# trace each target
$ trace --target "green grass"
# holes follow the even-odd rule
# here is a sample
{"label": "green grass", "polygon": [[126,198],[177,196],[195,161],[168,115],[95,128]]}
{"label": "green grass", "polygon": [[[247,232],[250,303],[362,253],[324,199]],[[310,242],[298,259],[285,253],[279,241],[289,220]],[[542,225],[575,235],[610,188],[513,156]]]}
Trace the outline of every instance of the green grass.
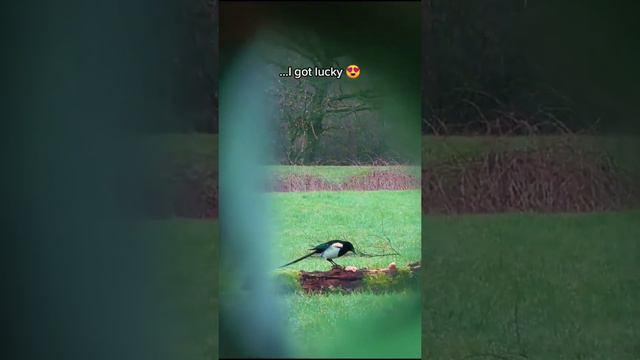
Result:
{"label": "green grass", "polygon": [[[319,243],[334,239],[345,239],[354,243],[356,247],[370,253],[380,253],[389,251],[383,248],[387,241],[374,236],[385,232],[402,256],[370,257],[346,256],[337,260],[338,264],[373,268],[386,266],[392,261],[402,264],[419,260],[421,255],[421,239],[420,190],[407,191],[277,193],[268,194],[275,214],[275,261],[280,265],[308,253],[309,248]],[[291,343],[296,357],[342,357],[349,356],[372,357],[418,357],[420,352],[420,323],[411,321],[419,319],[419,308],[399,323],[394,323],[393,316],[402,318],[403,311],[411,311],[410,302],[418,296],[414,293],[403,293],[375,294],[362,292],[354,294],[305,295],[300,293],[282,295],[288,318]],[[332,266],[323,259],[314,257],[292,265],[291,269],[318,270],[329,270]],[[335,348],[329,345],[335,342]]]}
{"label": "green grass", "polygon": [[175,334],[175,358],[198,360],[213,359],[218,357],[218,304],[217,300],[218,276],[218,249],[217,245],[218,225],[216,220],[168,219],[147,222],[141,225],[138,233],[140,238],[147,242],[155,283],[148,285],[164,295],[155,300],[161,312],[157,315],[166,326],[168,319],[174,319],[176,322],[174,327],[158,329],[159,331]]}
{"label": "green grass", "polygon": [[[509,359],[524,358],[506,354],[523,353],[530,359],[640,359],[640,272],[640,212],[622,213],[546,215],[514,214],[463,216],[428,216],[423,219],[423,259],[427,269],[423,290],[424,303],[423,350],[433,359],[461,359],[470,355],[491,353]],[[488,356],[477,359],[498,358]]]}
{"label": "green grass", "polygon": [[290,320],[289,335],[294,357],[301,358],[312,358],[316,357],[329,358],[351,357],[356,358],[407,358],[420,357],[420,342],[419,297],[417,293],[406,292],[385,294],[360,293],[353,295],[316,295],[312,296],[296,295],[288,296],[284,301]]}
{"label": "green grass", "polygon": [[[623,213],[544,215],[516,214],[457,216],[429,216],[423,218],[425,278],[423,297],[423,347],[430,359],[460,359],[470,354],[493,353],[498,355],[523,352],[531,359],[637,359],[640,352],[640,326],[636,320],[640,317],[640,262],[640,212]],[[148,223],[143,230],[150,242],[150,247],[163,249],[157,259],[167,272],[158,274],[159,280],[175,289],[173,296],[181,294],[186,311],[193,311],[192,336],[180,358],[198,359],[211,358],[217,353],[217,314],[214,293],[217,282],[216,248],[211,236],[217,232],[216,221],[176,220]],[[393,357],[393,351],[409,351],[410,347],[364,354],[365,350],[377,351],[376,345],[389,344],[386,333],[378,328],[382,322],[374,322],[363,314],[398,314],[412,294],[397,293],[378,295],[362,293],[355,295],[304,296],[299,294],[282,297],[288,311],[292,344],[298,357],[315,357],[357,352],[362,356],[375,355]],[[314,340],[321,336],[341,335],[352,330],[352,336],[367,334],[348,350],[326,348]],[[402,192],[371,192],[387,201]],[[378,331],[377,335],[348,327],[355,324]],[[518,304],[519,342],[514,319],[515,304]],[[323,199],[324,193],[268,195],[316,195]],[[306,263],[322,269],[324,261]],[[320,236],[327,231],[319,226],[313,228]],[[300,199],[286,199],[285,203],[300,204]],[[392,326],[392,335],[406,326]],[[403,335],[404,340],[412,338],[410,333]]]}
{"label": "green grass", "polygon": [[[382,251],[382,227],[402,256],[370,258],[350,256],[337,260],[342,265],[381,267],[395,260],[399,265],[421,258],[420,228],[424,237],[423,260],[426,269],[423,293],[423,349],[430,359],[461,359],[470,355],[493,354],[472,359],[523,359],[520,353],[531,359],[640,359],[640,246],[640,212],[627,213],[544,215],[518,214],[420,217],[420,190],[410,191],[278,193],[268,194],[274,204],[276,251],[273,261],[279,265],[305,254],[309,247],[332,238],[346,238],[362,249],[372,252]],[[413,337],[419,330],[409,321],[406,326],[376,320],[375,315],[389,314],[395,318],[409,307],[411,293],[376,294],[360,293],[352,295],[309,296],[297,294],[283,296],[288,315],[292,342],[296,357],[338,356],[347,353],[363,356],[413,356]],[[216,246],[210,235],[217,233],[216,221],[172,220],[153,223],[144,231],[166,252],[157,259],[168,270],[158,278],[168,282],[182,298],[182,304],[193,313],[192,334],[181,358],[215,358],[217,351],[217,302],[212,294],[217,286]],[[522,148],[559,140],[557,136],[492,138],[491,137],[423,137],[424,166],[447,159],[453,154],[465,156],[480,153],[493,147]],[[170,152],[180,162],[215,166],[217,162],[217,137],[210,135],[165,135],[152,138],[147,148]],[[640,166],[634,155],[639,152],[637,137],[580,137],[586,147],[599,147],[608,152],[618,164],[635,172]],[[274,174],[306,173],[337,182],[371,171],[371,167],[314,166],[310,167],[272,166]],[[290,267],[294,269],[327,270],[330,264],[320,259],[308,259]],[[356,339],[354,343],[343,343],[332,349],[316,340],[331,335],[343,339]],[[404,172],[418,172],[420,168],[403,168]]]}
{"label": "green grass", "polygon": [[[352,242],[356,248],[371,254],[389,253],[390,249],[385,247],[388,241],[380,237],[385,232],[401,256],[376,257],[346,256],[336,261],[342,265],[351,265],[359,267],[386,267],[392,260],[400,265],[420,259],[421,253],[420,231],[421,227],[421,205],[420,190],[409,191],[328,192],[282,193],[267,194],[272,202],[275,215],[275,261],[281,265],[308,253],[308,249],[320,243],[335,239],[344,239]],[[316,257],[291,265],[291,269],[318,270],[328,270],[331,265],[326,261]]]}
{"label": "green grass", "polygon": [[[365,357],[419,356],[419,323],[404,320],[401,324],[385,322],[384,314],[397,316],[402,313],[398,308],[411,310],[411,301],[417,294],[405,293],[378,294],[361,293],[354,295],[309,296],[300,294],[282,296],[288,312],[290,338],[295,357],[339,356],[346,354]],[[141,236],[148,240],[150,248],[160,250],[153,255],[158,267],[165,270],[158,274],[158,281],[169,290],[168,296],[173,307],[169,311],[179,311],[181,318],[188,320],[186,341],[179,344],[178,357],[188,359],[216,358],[217,354],[217,303],[216,299],[217,273],[216,221],[174,219],[146,223],[141,230]],[[279,203],[278,218],[285,215],[286,221],[277,223],[290,228],[282,228],[284,234],[294,235],[297,228],[306,228],[305,233],[317,235],[317,241],[323,241],[324,235],[336,229],[335,233],[346,234],[351,231],[357,234],[367,234],[366,228],[375,226],[371,232],[377,232],[378,220],[384,219],[386,230],[404,256],[389,258],[353,258],[344,264],[375,266],[386,266],[389,261],[416,260],[420,258],[420,232],[419,191],[392,192],[292,193],[267,194]],[[361,337],[356,344],[346,343],[336,348],[329,348],[317,341],[318,337],[330,338],[338,335],[337,343],[342,340]],[[308,244],[304,239],[295,237],[285,238],[292,247],[290,255],[304,254]],[[305,262],[309,269],[329,269],[327,261],[310,260]],[[415,309],[410,319],[419,319],[419,310]],[[374,240],[361,239],[362,245],[374,244]],[[315,206],[324,207],[326,211],[311,211]],[[396,329],[393,334],[383,333],[389,329]],[[342,336],[346,330],[350,336]]]}

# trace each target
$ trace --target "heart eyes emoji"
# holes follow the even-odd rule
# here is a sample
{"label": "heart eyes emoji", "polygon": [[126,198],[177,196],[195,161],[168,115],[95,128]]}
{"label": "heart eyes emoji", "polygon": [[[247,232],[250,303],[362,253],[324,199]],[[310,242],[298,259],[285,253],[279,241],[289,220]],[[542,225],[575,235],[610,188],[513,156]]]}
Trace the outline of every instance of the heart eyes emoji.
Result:
{"label": "heart eyes emoji", "polygon": [[346,67],[346,73],[348,77],[354,79],[359,77],[360,75],[360,68],[356,65],[348,65],[350,66]]}

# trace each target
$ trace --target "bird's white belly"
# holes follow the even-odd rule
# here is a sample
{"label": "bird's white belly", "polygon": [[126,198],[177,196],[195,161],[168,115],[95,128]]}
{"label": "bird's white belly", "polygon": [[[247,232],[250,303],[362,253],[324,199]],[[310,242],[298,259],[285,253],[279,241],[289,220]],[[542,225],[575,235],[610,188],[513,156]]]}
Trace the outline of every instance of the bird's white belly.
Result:
{"label": "bird's white belly", "polygon": [[338,257],[338,256],[340,249],[340,248],[332,246],[330,246],[323,252],[321,256],[325,259],[332,259]]}

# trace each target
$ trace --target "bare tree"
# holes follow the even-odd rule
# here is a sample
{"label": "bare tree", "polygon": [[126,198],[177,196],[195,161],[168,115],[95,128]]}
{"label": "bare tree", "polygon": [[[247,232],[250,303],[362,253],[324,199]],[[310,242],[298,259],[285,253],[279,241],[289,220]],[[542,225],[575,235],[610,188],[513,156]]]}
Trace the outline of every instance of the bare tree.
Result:
{"label": "bare tree", "polygon": [[[326,119],[330,115],[344,117],[367,111],[375,111],[377,107],[378,94],[369,89],[361,90],[346,90],[334,78],[318,77],[299,78],[278,78],[275,87],[270,92],[276,97],[279,107],[278,117],[281,132],[285,134],[284,151],[290,163],[316,163],[320,141],[329,131],[344,129],[348,122],[336,122],[332,125],[327,124]],[[286,61],[272,59],[271,63],[283,72],[291,66],[326,68],[340,68],[345,65],[338,62],[339,54],[333,53],[325,46],[317,41],[315,36],[308,32],[295,35],[289,35],[285,38],[275,35],[273,42],[280,51]]]}

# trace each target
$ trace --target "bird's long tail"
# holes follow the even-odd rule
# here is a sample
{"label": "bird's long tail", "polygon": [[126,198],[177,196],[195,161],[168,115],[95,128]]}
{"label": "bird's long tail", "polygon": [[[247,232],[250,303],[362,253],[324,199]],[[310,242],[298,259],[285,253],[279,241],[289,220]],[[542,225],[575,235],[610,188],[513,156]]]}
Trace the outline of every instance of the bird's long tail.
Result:
{"label": "bird's long tail", "polygon": [[302,257],[295,260],[284,265],[280,266],[280,268],[288,266],[298,262],[302,260],[315,254],[316,254],[316,252],[312,252]]}

